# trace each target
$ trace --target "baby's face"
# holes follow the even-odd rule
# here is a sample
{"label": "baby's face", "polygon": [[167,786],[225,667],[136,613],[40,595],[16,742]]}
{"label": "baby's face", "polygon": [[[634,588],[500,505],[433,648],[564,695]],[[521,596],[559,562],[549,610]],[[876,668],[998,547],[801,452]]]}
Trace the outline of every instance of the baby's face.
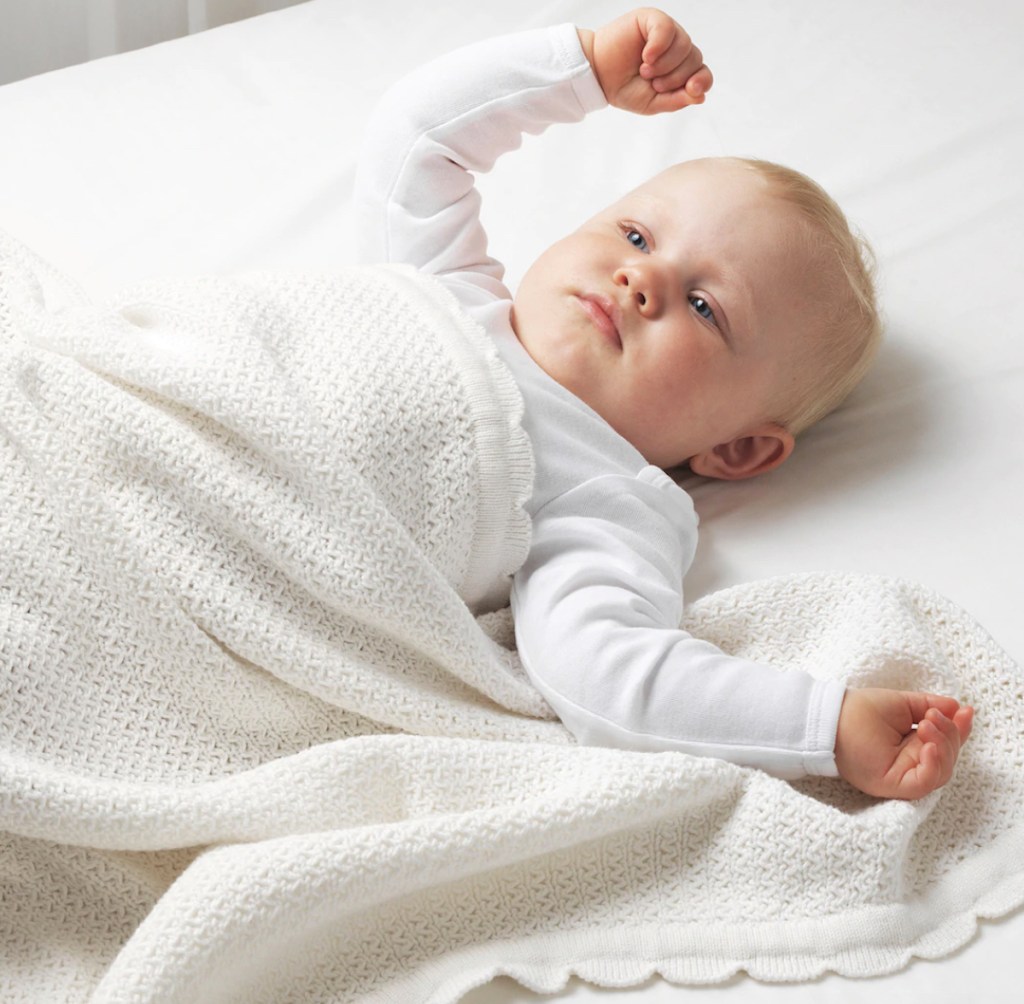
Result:
{"label": "baby's face", "polygon": [[686,162],[652,179],[545,251],[526,273],[514,298],[512,325],[523,347],[548,374],[595,410],[651,463],[668,468],[721,444],[750,435],[755,426],[771,419],[772,404],[783,390],[801,339],[809,336],[813,323],[814,285],[794,211],[769,193],[765,180],[747,166],[729,159]]}

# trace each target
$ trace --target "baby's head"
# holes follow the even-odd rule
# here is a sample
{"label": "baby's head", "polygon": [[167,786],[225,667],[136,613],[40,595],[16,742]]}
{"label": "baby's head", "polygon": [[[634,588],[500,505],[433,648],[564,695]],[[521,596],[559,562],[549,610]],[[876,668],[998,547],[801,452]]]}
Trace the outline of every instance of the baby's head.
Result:
{"label": "baby's head", "polygon": [[795,171],[762,161],[716,158],[682,163],[654,177],[544,252],[525,274],[516,295],[511,319],[518,338],[535,361],[552,377],[592,407],[651,462],[666,468],[688,461],[695,472],[721,478],[748,477],[775,468],[791,453],[796,435],[836,407],[866,371],[881,332],[865,245],[853,235],[841,211],[819,186]]}

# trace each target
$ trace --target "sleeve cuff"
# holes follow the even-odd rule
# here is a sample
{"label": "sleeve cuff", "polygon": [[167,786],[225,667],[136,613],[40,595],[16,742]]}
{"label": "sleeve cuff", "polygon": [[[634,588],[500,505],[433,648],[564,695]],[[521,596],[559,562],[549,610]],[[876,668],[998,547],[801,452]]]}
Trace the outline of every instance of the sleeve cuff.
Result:
{"label": "sleeve cuff", "polygon": [[835,746],[839,715],[846,690],[843,684],[835,680],[821,680],[816,682],[808,720],[808,752],[805,756],[805,768],[808,775],[839,777],[835,759]]}
{"label": "sleeve cuff", "polygon": [[571,84],[584,112],[588,114],[606,107],[608,103],[582,47],[575,24],[567,23],[551,28],[551,37],[560,58],[571,76]]}

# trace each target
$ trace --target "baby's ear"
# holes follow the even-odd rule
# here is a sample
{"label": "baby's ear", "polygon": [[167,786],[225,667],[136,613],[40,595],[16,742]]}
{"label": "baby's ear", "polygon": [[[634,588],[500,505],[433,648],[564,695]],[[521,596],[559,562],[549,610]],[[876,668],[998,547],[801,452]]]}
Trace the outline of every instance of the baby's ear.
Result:
{"label": "baby's ear", "polygon": [[700,475],[728,480],[737,480],[751,477],[767,472],[781,465],[792,452],[795,445],[794,437],[784,428],[773,423],[767,423],[746,435],[715,447],[711,450],[691,457],[689,463],[691,470]]}

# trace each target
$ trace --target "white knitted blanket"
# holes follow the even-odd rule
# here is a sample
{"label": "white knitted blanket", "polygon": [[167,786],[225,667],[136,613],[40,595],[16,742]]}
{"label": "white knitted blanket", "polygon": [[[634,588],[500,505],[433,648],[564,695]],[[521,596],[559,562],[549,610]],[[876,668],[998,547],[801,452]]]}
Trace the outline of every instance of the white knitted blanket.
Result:
{"label": "white knitted blanket", "polygon": [[979,720],[951,784],[920,803],[877,802],[827,778],[791,784],[719,761],[576,747],[527,683],[515,657],[507,611],[475,619],[461,600],[521,561],[529,530],[519,504],[529,489],[530,452],[517,424],[518,393],[484,340],[434,285],[400,269],[151,284],[115,308],[95,306],[14,243],[0,238],[0,1000],[24,1002],[447,1002],[503,971],[538,989],[557,990],[572,972],[609,986],[642,982],[655,970],[679,982],[720,981],[741,968],[762,979],[808,979],[826,970],[866,976],[952,951],[971,937],[978,917],[997,916],[1024,902],[1024,682],[1017,667],[962,611],[910,584],[863,577],[812,575],[736,587],[692,605],[687,626],[733,652],[858,683],[929,688],[976,703]]}

